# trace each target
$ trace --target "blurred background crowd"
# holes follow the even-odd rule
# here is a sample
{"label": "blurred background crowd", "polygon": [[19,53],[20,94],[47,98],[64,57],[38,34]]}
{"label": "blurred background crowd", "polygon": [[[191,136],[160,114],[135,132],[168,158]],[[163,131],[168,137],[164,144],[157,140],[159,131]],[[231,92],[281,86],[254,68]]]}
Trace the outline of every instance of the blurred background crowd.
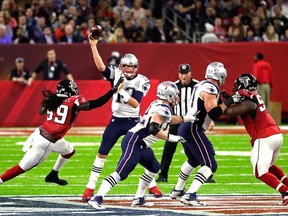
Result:
{"label": "blurred background crowd", "polygon": [[241,42],[260,41],[269,42],[288,41],[288,0],[177,0],[63,0],[0,0],[1,5],[0,14],[0,44],[41,43],[51,44],[60,43],[87,43],[87,29],[96,24],[101,25],[103,29],[102,43],[150,42],[190,43],[231,42]]}

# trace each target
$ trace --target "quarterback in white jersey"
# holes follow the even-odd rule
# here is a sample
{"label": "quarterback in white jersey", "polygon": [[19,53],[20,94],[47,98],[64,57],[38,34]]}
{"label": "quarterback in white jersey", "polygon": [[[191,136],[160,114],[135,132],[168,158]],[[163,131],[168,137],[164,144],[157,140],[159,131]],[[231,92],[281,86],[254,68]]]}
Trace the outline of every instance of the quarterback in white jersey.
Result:
{"label": "quarterback in white jersey", "polygon": [[[150,88],[150,81],[145,76],[138,74],[138,60],[134,54],[126,54],[121,58],[119,67],[113,66],[106,66],[103,62],[97,48],[97,44],[98,40],[94,40],[89,37],[93,58],[98,70],[102,73],[106,80],[110,82],[112,86],[122,77],[124,77],[124,87],[113,97],[112,106],[112,117],[104,132],[101,144],[93,164],[88,183],[87,183],[85,191],[82,197],[84,201],[90,200],[93,195],[97,180],[103,168],[107,156],[112,148],[120,137],[128,132],[128,130],[135,126],[140,121],[140,105],[142,98],[146,95]],[[163,195],[158,188],[154,180],[151,186],[151,190],[155,197]]]}
{"label": "quarterback in white jersey", "polygon": [[121,144],[122,150],[122,155],[117,166],[116,171],[103,180],[101,185],[94,199],[89,201],[88,204],[94,208],[99,209],[105,209],[102,205],[103,197],[120,181],[125,180],[134,169],[138,163],[145,167],[145,173],[141,176],[136,194],[132,204],[132,206],[140,206],[145,204],[144,194],[146,189],[160,169],[160,165],[155,156],[153,150],[149,147],[159,139],[168,140],[172,142],[186,142],[181,136],[169,134],[164,131],[168,126],[170,124],[178,124],[185,122],[194,121],[195,117],[190,115],[182,116],[175,116],[171,107],[175,106],[179,101],[179,91],[177,87],[173,82],[166,81],[159,84],[157,88],[157,100],[151,103],[140,122],[130,130],[128,132],[123,139]]}

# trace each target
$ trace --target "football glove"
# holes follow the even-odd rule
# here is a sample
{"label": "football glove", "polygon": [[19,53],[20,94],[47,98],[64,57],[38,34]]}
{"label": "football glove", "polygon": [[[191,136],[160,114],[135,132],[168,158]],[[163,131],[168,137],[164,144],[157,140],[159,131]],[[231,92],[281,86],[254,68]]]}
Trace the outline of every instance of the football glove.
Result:
{"label": "football glove", "polygon": [[232,104],[235,103],[239,103],[245,100],[245,97],[236,92],[236,93],[229,97],[224,103],[227,107]]}
{"label": "football glove", "polygon": [[167,141],[172,142],[179,143],[177,142],[186,143],[186,140],[181,136],[170,134],[168,134],[168,136]]}
{"label": "football glove", "polygon": [[193,121],[198,120],[196,117],[190,114],[186,114],[185,116],[181,116],[183,120],[183,122],[195,122]]}
{"label": "football glove", "polygon": [[119,86],[123,83],[124,78],[122,77],[120,77],[116,84],[111,88],[113,89],[111,89],[114,93],[118,91]]}

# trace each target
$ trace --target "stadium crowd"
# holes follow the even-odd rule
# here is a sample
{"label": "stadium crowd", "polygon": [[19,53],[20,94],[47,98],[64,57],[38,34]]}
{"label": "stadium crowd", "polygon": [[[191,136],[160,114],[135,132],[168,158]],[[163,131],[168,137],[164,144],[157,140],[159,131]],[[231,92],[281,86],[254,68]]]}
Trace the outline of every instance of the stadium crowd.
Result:
{"label": "stadium crowd", "polygon": [[[87,43],[87,29],[96,24],[102,25],[103,31],[102,43],[149,42],[170,42],[174,43],[195,42],[187,39],[188,34],[191,39],[193,34],[200,38],[205,32],[214,35],[213,43],[217,35],[217,42],[241,42],[260,41],[269,42],[288,41],[288,0],[182,0],[164,0],[160,1],[146,0],[57,0],[0,0],[1,4],[0,13],[0,44],[39,43],[53,44],[58,43]],[[206,37],[204,41],[209,42]],[[187,33],[187,26],[190,31]]]}

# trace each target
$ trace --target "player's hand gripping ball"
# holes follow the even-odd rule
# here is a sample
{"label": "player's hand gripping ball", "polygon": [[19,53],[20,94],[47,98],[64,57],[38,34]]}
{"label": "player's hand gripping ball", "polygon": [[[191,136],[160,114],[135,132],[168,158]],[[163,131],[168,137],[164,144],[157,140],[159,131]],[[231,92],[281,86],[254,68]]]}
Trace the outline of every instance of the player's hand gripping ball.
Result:
{"label": "player's hand gripping ball", "polygon": [[91,35],[89,36],[93,39],[98,40],[102,34],[102,27],[98,25],[95,25],[91,27],[90,30]]}

